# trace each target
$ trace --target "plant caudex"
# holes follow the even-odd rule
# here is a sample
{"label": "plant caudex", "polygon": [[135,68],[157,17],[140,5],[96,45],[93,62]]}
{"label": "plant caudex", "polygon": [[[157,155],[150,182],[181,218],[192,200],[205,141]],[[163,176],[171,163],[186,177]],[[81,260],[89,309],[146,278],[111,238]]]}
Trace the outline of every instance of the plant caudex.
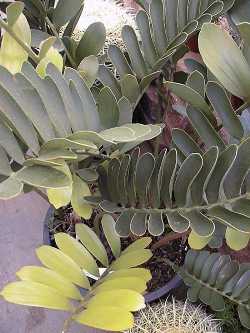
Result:
{"label": "plant caudex", "polygon": [[[122,252],[120,241],[114,229],[115,222],[111,216],[103,215],[102,224],[105,235],[115,258],[110,264],[105,249],[101,241],[90,228],[83,224],[76,224],[76,239],[64,233],[55,234],[55,241],[58,248],[44,245],[37,249],[36,253],[43,266],[25,266],[16,273],[20,281],[7,284],[1,292],[1,296],[6,300],[13,303],[59,310],[68,311],[70,316],[65,322],[64,327],[65,333],[73,320],[88,326],[111,331],[121,331],[133,327],[133,312],[145,307],[143,294],[147,287],[147,283],[151,278],[150,272],[146,269],[137,267],[147,261],[152,255],[151,251],[145,248],[151,243],[151,238],[143,238],[133,243]],[[100,276],[97,261],[107,270]]]}

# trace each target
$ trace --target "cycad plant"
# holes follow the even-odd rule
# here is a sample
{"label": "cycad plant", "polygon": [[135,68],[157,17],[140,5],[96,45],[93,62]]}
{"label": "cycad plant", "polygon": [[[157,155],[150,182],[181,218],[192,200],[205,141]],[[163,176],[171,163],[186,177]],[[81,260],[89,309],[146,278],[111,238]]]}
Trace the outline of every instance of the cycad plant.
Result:
{"label": "cycad plant", "polygon": [[[188,234],[189,246],[198,251],[208,245],[215,248],[220,247],[224,238],[231,249],[240,250],[248,244],[250,236],[249,194],[250,140],[240,114],[249,106],[250,60],[249,24],[245,23],[238,26],[243,41],[241,50],[227,33],[210,21],[232,9],[234,0],[216,1],[175,1],[165,0],[139,1],[145,8],[136,15],[138,35],[131,26],[123,26],[122,37],[126,50],[110,44],[107,55],[113,66],[109,69],[98,55],[105,42],[103,24],[88,27],[79,43],[66,36],[65,31],[73,31],[82,9],[83,1],[76,1],[73,6],[67,1],[59,0],[56,6],[48,8],[39,0],[25,2],[27,8],[32,10],[31,16],[39,18],[38,23],[55,36],[47,36],[40,44],[32,45],[31,32],[23,12],[23,3],[16,2],[7,8],[7,20],[0,20],[1,27],[5,29],[0,50],[0,170],[2,177],[0,187],[0,198],[8,199],[30,189],[46,189],[49,200],[58,208],[70,203],[78,215],[90,219],[93,207],[118,215],[116,223],[110,215],[103,215],[102,226],[115,259],[110,265],[102,244],[93,231],[83,224],[76,226],[77,240],[64,234],[54,235],[58,249],[45,246],[37,250],[37,255],[46,268],[27,267],[18,272],[21,282],[7,285],[1,293],[6,300],[21,304],[66,309],[72,313],[65,325],[65,331],[72,319],[88,325],[109,330],[122,330],[131,328],[133,322],[131,312],[145,306],[139,293],[144,293],[150,274],[145,270],[132,268],[147,261],[151,255],[148,238],[141,238],[121,252],[118,235],[125,237],[131,233],[142,237],[147,231],[154,236],[162,235],[166,225],[179,234]],[[227,256],[192,250],[187,255],[184,267],[179,268],[168,261],[179,273],[190,288],[188,294],[190,301],[201,300],[216,310],[223,310],[225,297],[237,304],[240,320],[244,326],[250,328],[250,270],[248,264],[239,265]],[[157,137],[164,127],[159,124],[150,125],[132,124],[133,112],[150,83],[159,76],[164,81],[164,85],[187,103],[186,115],[195,131],[193,137],[179,129],[173,130],[171,148],[162,150],[159,154],[141,153],[139,147],[126,154],[144,141]],[[166,73],[167,64],[174,64],[183,55],[185,41],[200,30],[199,45],[204,64],[197,66],[184,85],[171,81]],[[105,267],[109,267],[96,283],[90,285],[85,273],[97,276],[98,270],[93,256]],[[244,104],[235,113],[230,102],[231,94],[244,98]],[[77,299],[78,307],[72,307],[67,298]],[[88,184],[97,185],[95,194],[91,195]],[[62,38],[58,35],[64,23],[68,23]],[[85,293],[76,289],[73,284],[91,290]],[[124,287],[128,296],[124,298]],[[55,40],[61,45],[56,48]],[[16,53],[11,49],[12,42]],[[65,66],[70,63],[74,68]]]}
{"label": "cycad plant", "polygon": [[[129,62],[117,46],[110,46],[108,54],[120,78],[119,82],[108,68],[103,65],[98,66],[97,56],[103,45],[105,40],[97,25],[86,30],[75,50],[76,57],[82,48],[85,53],[80,55],[77,63],[86,62],[77,72],[71,68],[64,68],[63,58],[55,46],[55,40],[61,43],[67,56],[67,48],[56,32],[81,8],[79,1],[78,6],[69,9],[65,1],[59,1],[53,10],[44,8],[44,4],[38,0],[30,6],[26,4],[26,10],[31,8],[31,15],[35,16],[39,14],[42,22],[49,22],[55,37],[45,35],[47,39],[40,39],[41,43],[32,44],[32,40],[37,42],[38,38],[32,37],[28,22],[22,13],[23,3],[16,2],[7,8],[7,21],[1,20],[1,25],[6,31],[3,37],[0,56],[1,72],[2,108],[1,117],[2,136],[1,145],[3,182],[1,182],[1,198],[5,199],[16,196],[23,191],[24,184],[37,188],[48,190],[49,199],[57,208],[72,202],[79,215],[88,218],[92,209],[85,203],[83,209],[78,209],[75,200],[71,200],[74,193],[79,197],[90,194],[85,183],[79,179],[76,171],[81,162],[83,169],[89,166],[87,157],[108,158],[99,151],[110,154],[119,152],[124,153],[145,140],[151,139],[161,133],[162,128],[156,125],[152,126],[131,125],[133,112],[145,90],[153,79],[160,75],[159,71],[170,57],[180,47],[190,34],[198,29],[205,18],[211,18],[230,8],[232,3],[212,2],[192,12],[188,3],[185,7],[175,8],[176,30],[168,36],[164,33],[166,17],[164,3],[160,0],[151,3],[148,13],[144,11],[139,12],[136,20],[141,33],[142,45],[138,40],[132,27],[125,26],[121,33],[129,55]],[[97,77],[103,85],[100,90],[92,85]],[[189,15],[180,22],[180,13],[188,10]],[[36,72],[32,65],[24,62],[30,58],[36,65]],[[159,14],[161,18],[161,27],[156,26]],[[162,36],[159,41],[157,31],[161,28]],[[86,181],[96,178],[91,169],[91,175]],[[89,175],[84,169],[80,175]],[[15,173],[10,163],[15,163]],[[122,124],[122,128],[111,129]],[[151,22],[154,30],[149,29]],[[21,29],[22,35],[17,34]],[[60,73],[64,69],[64,76]]]}
{"label": "cycad plant", "polygon": [[[218,26],[211,24],[204,24],[199,37],[199,47],[207,72],[206,76],[197,71],[192,72],[185,84],[166,82],[167,87],[175,94],[187,102],[186,115],[192,125],[196,136],[192,137],[180,129],[174,129],[172,135],[172,147],[170,151],[164,150],[156,157],[149,153],[140,155],[139,148],[131,154],[109,162],[108,168],[98,168],[101,194],[99,206],[106,212],[120,213],[115,227],[120,236],[127,237],[131,232],[142,237],[148,230],[154,237],[163,234],[166,225],[181,236],[184,232],[189,234],[189,245],[194,249],[200,250],[209,244],[213,248],[219,248],[225,238],[228,245],[235,250],[243,249],[248,245],[250,237],[249,221],[249,179],[250,159],[249,133],[246,129],[242,115],[249,105],[249,82],[250,78],[249,51],[250,24],[244,22],[238,26],[242,39],[242,51],[230,36]],[[178,271],[182,277],[188,276],[184,280],[192,288],[188,294],[191,301],[199,299],[217,311],[223,310],[224,306],[223,296],[238,304],[239,318],[244,326],[250,327],[250,311],[249,304],[250,272],[248,264],[239,265],[227,256],[221,256],[217,253],[209,255],[209,252],[192,252],[188,254],[184,267]],[[235,111],[230,101],[231,94],[244,100],[243,105]],[[213,42],[214,48],[209,47]],[[195,257],[198,261],[196,267]]]}
{"label": "cycad plant", "polygon": [[[170,227],[177,232],[184,232],[191,227],[190,244],[195,247],[202,248],[211,241],[216,233],[216,229],[220,229],[220,233],[225,234],[228,244],[235,249],[244,248],[249,240],[249,224],[247,215],[249,203],[249,135],[245,130],[240,115],[249,104],[249,66],[242,52],[228,35],[219,27],[213,24],[205,24],[200,34],[200,50],[204,60],[208,67],[210,76],[214,74],[213,81],[196,71],[189,75],[186,85],[173,82],[166,82],[167,86],[177,95],[188,103],[186,114],[199,140],[203,144],[198,144],[191,136],[179,129],[174,129],[172,135],[172,148],[168,151],[164,150],[156,157],[149,153],[141,155],[138,148],[133,153],[108,162],[108,167],[99,166],[100,207],[108,212],[121,212],[120,216],[116,226],[118,232],[125,237],[131,231],[138,235],[143,235],[147,229],[154,235],[161,235],[164,230],[164,221],[168,221]],[[245,98],[245,103],[235,113],[229,99],[229,93]],[[248,36],[249,23],[239,26],[244,40],[244,51],[247,57],[248,42],[244,35]],[[220,53],[218,49],[224,42],[230,53]],[[211,50],[206,43],[211,40],[217,47]],[[228,138],[226,141],[221,134],[221,128],[226,132]],[[144,172],[140,172],[143,166]]]}

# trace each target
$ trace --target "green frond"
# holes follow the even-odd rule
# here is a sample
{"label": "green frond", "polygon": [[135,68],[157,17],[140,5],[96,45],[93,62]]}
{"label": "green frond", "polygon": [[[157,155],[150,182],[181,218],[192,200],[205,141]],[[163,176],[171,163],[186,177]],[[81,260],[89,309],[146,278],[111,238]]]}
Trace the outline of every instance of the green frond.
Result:
{"label": "green frond", "polygon": [[[7,199],[17,195],[23,190],[23,184],[28,184],[35,187],[49,189],[49,196],[57,208],[66,200],[66,205],[70,200],[70,194],[68,200],[62,198],[65,194],[65,187],[69,188],[68,193],[72,192],[72,175],[68,168],[70,164],[84,160],[88,156],[99,156],[99,149],[102,145],[111,153],[118,143],[138,145],[150,134],[155,135],[151,129],[151,125],[129,124],[118,126],[120,116],[118,104],[110,94],[100,94],[96,102],[91,90],[76,70],[67,68],[63,76],[55,65],[49,64],[47,68],[47,76],[41,79],[31,64],[25,63],[21,73],[13,75],[4,67],[0,67],[0,93],[1,97],[0,126],[0,142],[1,152],[0,173],[7,177],[0,185],[0,198]],[[14,172],[12,163],[18,163],[18,171]],[[110,98],[113,98],[113,107],[111,107]],[[160,133],[162,127],[156,126]],[[80,209],[77,213],[82,216]],[[86,217],[90,214],[82,215]]]}
{"label": "green frond", "polygon": [[[157,236],[163,234],[166,223],[176,232],[185,232],[190,228],[197,235],[196,240],[198,244],[204,238],[204,247],[215,235],[219,224],[227,228],[227,242],[232,247],[236,246],[237,238],[229,231],[233,230],[246,238],[246,241],[241,243],[240,248],[245,247],[250,237],[250,230],[249,226],[250,212],[249,189],[246,179],[250,165],[250,161],[246,152],[250,150],[250,138],[245,139],[238,145],[228,145],[221,153],[217,146],[211,146],[204,154],[196,145],[182,130],[174,130],[173,139],[177,149],[174,148],[168,152],[165,150],[156,158],[149,153],[140,155],[138,147],[131,155],[125,155],[120,158],[112,159],[108,164],[107,168],[99,168],[99,185],[102,195],[100,206],[106,212],[117,212],[121,214],[116,223],[116,230],[122,236],[128,236],[130,231],[139,236],[144,235],[147,230],[153,235]],[[183,163],[178,163],[178,149],[186,156]],[[90,204],[92,198],[85,198]],[[223,228],[222,238],[225,233]]]}
{"label": "green frond", "polygon": [[238,313],[242,325],[249,329],[250,327],[250,267],[249,263],[238,264],[236,261],[232,261],[229,256],[216,253],[211,254],[207,251],[196,251],[190,250],[186,256],[184,266],[176,270],[183,279],[185,283],[189,288],[188,293],[188,299],[192,302],[196,302],[199,300],[208,305],[215,311],[222,311],[225,306],[224,298],[226,298],[238,305]]}
{"label": "green frond", "polygon": [[[146,288],[146,284],[152,276],[148,270],[135,267],[145,262],[152,256],[151,250],[145,249],[148,243],[148,239],[144,239],[147,243],[141,242],[137,244],[127,252],[120,252],[120,239],[109,227],[109,231],[105,227],[105,234],[112,250],[117,257],[113,263],[109,263],[106,250],[97,236],[90,228],[83,224],[76,224],[76,232],[78,240],[64,233],[55,234],[57,248],[45,245],[38,248],[36,253],[43,266],[25,266],[16,273],[21,281],[10,283],[5,286],[0,294],[6,301],[17,304],[67,311],[69,315],[67,325],[73,320],[85,325],[111,331],[119,331],[128,329],[133,326],[133,316],[132,312],[137,311],[145,307],[145,302],[142,294]],[[101,276],[96,259],[107,267],[105,271]],[[97,281],[90,286],[90,278]],[[129,255],[132,260],[126,260]],[[107,224],[103,220],[103,225]]]}
{"label": "green frond", "polygon": [[[118,88],[120,92],[118,99],[122,96],[127,97],[134,108],[138,103],[149,84],[160,75],[160,72],[174,53],[187,41],[189,37],[200,29],[204,23],[209,22],[214,18],[227,11],[232,7],[234,0],[222,1],[217,1],[201,2],[195,0],[191,1],[178,1],[156,0],[149,3],[145,2],[147,10],[140,10],[136,16],[137,32],[129,25],[125,25],[122,30],[122,38],[126,48],[126,58],[122,50],[114,45],[109,46],[108,55],[114,67],[116,73],[120,77],[120,81],[117,80],[115,75],[108,69],[102,70],[98,77],[104,86],[109,86],[115,96]],[[135,83],[137,87],[135,90]],[[125,80],[126,84],[123,84]]]}

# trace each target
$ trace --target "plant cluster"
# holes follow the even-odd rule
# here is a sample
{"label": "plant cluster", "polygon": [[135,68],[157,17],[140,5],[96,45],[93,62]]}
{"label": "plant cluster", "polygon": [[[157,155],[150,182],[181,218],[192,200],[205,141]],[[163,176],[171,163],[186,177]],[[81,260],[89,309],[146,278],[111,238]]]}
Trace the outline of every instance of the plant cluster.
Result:
{"label": "plant cluster", "polygon": [[[57,208],[71,204],[76,214],[85,219],[90,219],[95,208],[103,213],[101,225],[114,259],[111,263],[103,244],[94,231],[83,223],[76,225],[76,239],[62,232],[55,235],[56,248],[44,246],[37,249],[37,256],[45,267],[27,266],[16,272],[21,281],[10,283],[0,293],[8,301],[20,304],[44,307],[69,311],[70,315],[64,326],[66,333],[72,320],[101,329],[119,331],[131,329],[133,325],[132,313],[145,307],[143,296],[151,276],[148,270],[138,267],[153,256],[147,248],[152,240],[144,235],[161,236],[168,227],[178,235],[188,234],[189,250],[182,268],[167,260],[189,287],[187,297],[192,302],[201,301],[217,312],[225,309],[225,298],[236,304],[241,323],[250,330],[250,263],[241,264],[218,252],[200,251],[205,247],[220,249],[224,240],[230,248],[237,251],[246,247],[250,239],[250,139],[248,108],[250,104],[250,25],[242,14],[246,1],[223,0],[137,1],[143,8],[135,17],[137,29],[127,24],[121,30],[122,45],[114,44],[105,49],[106,31],[102,22],[94,22],[88,26],[79,40],[74,40],[74,31],[83,11],[84,1],[49,1],[34,0],[11,3],[6,10],[6,19],[0,19],[0,26],[4,30],[0,52],[0,198],[5,200],[35,189]],[[155,154],[141,151],[139,144],[159,137],[165,128],[157,117],[158,123],[145,125],[133,122],[133,114],[144,93],[153,81],[160,82],[164,88],[185,102],[181,112],[192,126],[192,134],[176,128],[172,132],[171,146],[159,152],[157,141]],[[174,82],[168,68],[173,68],[186,51],[186,43],[199,32],[199,49],[203,62],[188,62],[192,69],[184,83]],[[220,15],[227,15],[240,37],[239,46],[230,35],[214,22]],[[140,238],[121,252],[121,237],[127,237],[132,234]],[[233,103],[235,96],[241,99],[242,105],[235,110]],[[99,266],[106,269],[100,274]],[[107,60],[113,65],[107,66]]]}

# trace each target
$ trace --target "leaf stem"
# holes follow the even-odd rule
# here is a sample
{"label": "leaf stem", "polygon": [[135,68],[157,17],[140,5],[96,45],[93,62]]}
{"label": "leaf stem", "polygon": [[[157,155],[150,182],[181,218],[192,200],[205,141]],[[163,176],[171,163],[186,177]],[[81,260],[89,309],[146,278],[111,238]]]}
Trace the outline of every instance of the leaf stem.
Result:
{"label": "leaf stem", "polygon": [[63,44],[65,52],[71,64],[74,68],[77,68],[77,65],[71,55],[66,46],[63,42],[58,33],[54,25],[47,16],[46,18],[45,16],[45,20],[48,25],[56,38]]}
{"label": "leaf stem", "polygon": [[[160,90],[162,90],[162,86],[159,86],[158,89],[159,104],[158,114],[156,119],[156,123],[165,123],[164,119],[166,114],[169,112],[170,102],[170,97],[169,90],[165,93]],[[158,156],[159,152],[160,145],[162,136],[162,134],[156,137],[155,142],[154,152],[155,156]],[[165,110],[164,108],[165,105]]]}
{"label": "leaf stem", "polygon": [[0,27],[4,29],[21,47],[26,51],[31,59],[37,64],[38,64],[40,60],[39,58],[25,42],[21,40],[15,32],[9,27],[8,23],[7,23],[2,19],[0,19]]}
{"label": "leaf stem", "polygon": [[76,153],[79,154],[88,156],[93,157],[100,159],[106,160],[110,160],[112,159],[111,157],[104,154],[99,153],[99,154],[92,153],[84,151],[79,150],[75,150]]}
{"label": "leaf stem", "polygon": [[209,283],[204,282],[195,276],[189,273],[184,267],[185,266],[180,267],[175,264],[168,259],[164,259],[165,262],[172,267],[177,274],[179,274],[182,279],[183,279],[183,274],[185,277],[185,275],[193,280],[197,283],[204,287],[205,287],[224,297],[237,304],[237,305],[241,305],[249,309],[249,305],[238,300],[232,297],[220,290],[215,288],[208,284]]}
{"label": "leaf stem", "polygon": [[[162,122],[162,95],[160,91],[161,87],[159,85],[158,90],[158,92],[159,104],[156,111],[156,122],[157,124]],[[158,135],[155,139],[154,144],[154,155],[157,156],[158,156],[160,147],[161,139],[162,135]]]}
{"label": "leaf stem", "polygon": [[188,235],[189,231],[189,230],[187,231],[182,233],[172,232],[169,233],[158,241],[152,245],[151,249],[154,251],[155,250],[167,244],[171,241],[179,239]]}
{"label": "leaf stem", "polygon": [[145,208],[125,207],[118,207],[117,205],[117,210],[114,212],[123,212],[128,211],[135,213],[147,213],[145,214],[156,213],[186,213],[191,212],[194,210],[208,210],[218,206],[223,206],[228,204],[232,204],[239,200],[240,199],[250,199],[250,194],[249,192],[242,195],[222,201],[219,201],[215,203],[201,206],[184,207],[170,208],[164,207],[166,208]]}
{"label": "leaf stem", "polygon": [[246,102],[238,108],[235,112],[237,113],[235,114],[241,115],[245,109],[247,109],[250,105],[250,103],[248,102]]}
{"label": "leaf stem", "polygon": [[72,323],[73,317],[77,314],[84,310],[86,308],[86,304],[91,297],[93,293],[94,288],[98,286],[102,281],[102,279],[106,277],[110,272],[111,270],[111,266],[109,269],[108,267],[96,282],[95,282],[91,288],[91,289],[82,300],[80,305],[75,309],[69,318],[65,320],[63,328],[62,333],[67,333]]}

